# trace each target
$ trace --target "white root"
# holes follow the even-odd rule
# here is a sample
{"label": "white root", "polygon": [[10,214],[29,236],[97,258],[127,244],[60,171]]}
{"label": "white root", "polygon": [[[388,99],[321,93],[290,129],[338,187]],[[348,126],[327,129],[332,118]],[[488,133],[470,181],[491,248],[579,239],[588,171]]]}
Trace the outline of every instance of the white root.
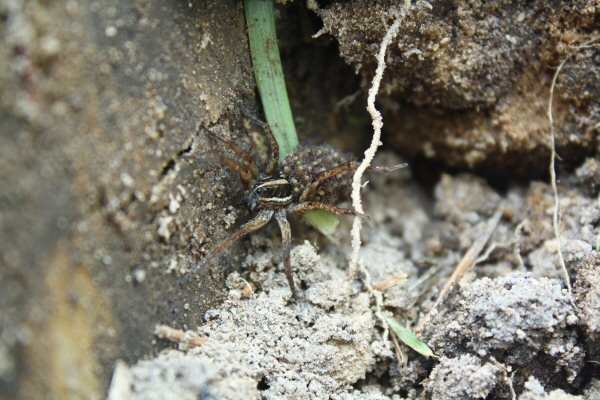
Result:
{"label": "white root", "polygon": [[556,70],[551,83],[547,110],[547,114],[550,126],[550,142],[551,156],[549,169],[554,200],[553,221],[553,228],[558,250],[558,257],[566,287],[570,294],[572,291],[572,287],[562,252],[562,245],[560,233],[560,203],[556,179],[555,162],[556,158],[555,137],[553,114],[552,108],[554,97],[554,92],[557,80],[560,73],[566,62],[575,54],[582,49],[598,46],[599,36],[583,43],[575,48],[575,50],[566,56],[559,65]]}

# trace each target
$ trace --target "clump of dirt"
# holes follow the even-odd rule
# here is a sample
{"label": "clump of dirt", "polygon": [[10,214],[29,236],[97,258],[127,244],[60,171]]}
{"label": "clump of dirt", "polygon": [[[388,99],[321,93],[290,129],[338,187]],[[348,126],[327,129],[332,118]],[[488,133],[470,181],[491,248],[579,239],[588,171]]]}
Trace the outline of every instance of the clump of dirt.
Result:
{"label": "clump of dirt", "polygon": [[572,395],[569,394],[560,389],[551,390],[548,394],[545,390],[543,386],[538,380],[531,376],[524,386],[524,390],[519,399],[530,400],[540,400],[544,399],[549,400],[574,400],[581,399],[581,397]]}
{"label": "clump of dirt", "polygon": [[[454,296],[447,300],[446,311],[437,315],[422,335],[442,356],[456,357],[466,353],[475,355],[483,361],[492,358],[511,367],[517,385],[531,374],[545,384],[560,382],[574,383],[583,366],[585,351],[579,343],[577,332],[578,320],[569,295],[562,290],[560,281],[543,278],[535,278],[528,274],[517,273],[494,279],[482,278],[461,287]],[[538,365],[548,365],[542,371]]]}
{"label": "clump of dirt", "polygon": [[[555,120],[559,153],[567,166],[588,160],[573,174],[560,171],[562,249],[574,286],[573,298],[564,293],[551,220],[554,204],[550,186],[543,182],[514,183],[513,178],[546,171],[547,139],[546,97],[554,67],[591,34],[597,34],[595,6],[583,1],[550,5],[537,0],[526,4],[443,1],[431,8],[421,0],[411,8],[389,56],[381,102],[385,109],[386,136],[406,155],[440,160],[451,166],[497,166],[494,171],[507,176],[501,190],[477,175],[443,173],[424,188],[408,170],[370,176],[364,194],[366,211],[362,260],[376,287],[394,282],[383,294],[381,311],[360,281],[347,278],[349,219],[342,220],[337,234],[327,239],[294,225],[294,241],[311,240],[293,249],[294,274],[303,291],[300,299],[292,302],[282,266],[279,237],[268,228],[237,244],[189,285],[179,285],[179,279],[248,214],[239,200],[243,187],[236,175],[209,160],[213,148],[204,131],[209,128],[250,150],[257,136],[237,108],[241,101],[253,110],[255,89],[247,43],[242,2],[231,0],[195,2],[33,1],[0,2],[0,168],[0,398],[103,398],[112,375],[110,398],[233,398],[330,397],[334,399],[414,399],[429,395],[466,398],[509,396],[511,387],[522,396],[598,395],[597,248],[599,220],[597,139],[598,89],[596,47],[581,49],[566,62],[556,87]],[[286,73],[301,139],[315,133],[347,151],[370,136],[361,96],[372,73],[375,50],[400,6],[387,0],[375,2],[308,2],[316,14],[296,14],[299,2],[278,12]],[[504,214],[482,255],[425,330],[441,360],[427,360],[401,345],[399,353],[383,334],[380,311],[413,329],[429,310],[454,267],[500,208]],[[195,349],[187,345],[154,355],[171,344],[151,336],[157,322],[209,340]],[[376,165],[396,165],[400,160],[390,153],[379,156]],[[318,30],[318,16],[326,24],[316,46],[310,36]],[[450,318],[473,323],[458,329]],[[334,52],[337,42],[349,68]]]}
{"label": "clump of dirt", "polygon": [[[562,70],[556,90],[554,117],[557,129],[557,145],[565,163],[575,166],[582,156],[596,150],[600,113],[597,47],[576,48],[598,34],[596,3],[589,0],[552,5],[545,1],[521,3],[449,0],[430,4],[421,0],[410,8],[401,24],[399,36],[390,47],[380,101],[386,110],[385,135],[398,151],[411,158],[420,157],[442,161],[447,165],[479,169],[496,178],[504,173],[529,177],[546,173],[549,127],[546,112],[552,77],[556,66],[567,57],[571,57]],[[396,1],[387,0],[374,3],[370,1],[335,2],[317,10],[324,23],[322,31],[333,35],[339,42],[341,56],[361,74],[364,84],[369,82],[375,68],[375,55],[382,37],[403,6]]]}
{"label": "clump of dirt", "polygon": [[600,309],[600,254],[596,252],[586,255],[578,264],[576,270],[577,271],[576,284],[574,289],[575,301],[581,320],[581,326],[584,330],[586,341],[586,349],[590,360],[597,360],[600,356],[600,313],[598,312]]}
{"label": "clump of dirt", "polygon": [[[409,361],[399,365],[392,345],[381,337],[382,326],[376,317],[376,305],[361,283],[347,280],[345,253],[349,246],[337,238],[322,243],[319,251],[309,241],[292,249],[292,262],[296,278],[303,290],[299,300],[292,301],[278,250],[266,231],[253,235],[250,252],[241,263],[242,269],[228,277],[228,301],[205,315],[206,322],[194,332],[208,338],[207,344],[190,350],[180,345],[186,356],[168,353],[130,367],[128,396],[142,398],[155,388],[165,396],[186,392],[187,396],[210,393],[217,397],[227,396],[228,384],[240,384],[239,398],[361,398],[376,399],[429,397],[446,399],[507,398],[513,389],[517,394],[529,392],[534,378],[541,389],[552,393],[581,392],[591,368],[585,363],[588,335],[584,329],[585,312],[563,288],[555,252],[547,255],[557,273],[546,270],[534,271],[528,255],[552,240],[551,225],[535,239],[515,232],[523,212],[532,221],[550,221],[551,195],[548,184],[536,183],[527,188],[513,187],[501,195],[482,179],[471,175],[444,176],[435,188],[435,201],[422,201],[428,197],[414,182],[408,169],[395,174],[373,175],[364,197],[370,212],[362,258],[375,283],[406,274],[407,280],[384,292],[384,305],[399,320],[415,324],[430,308],[440,286],[498,207],[505,207],[505,216],[496,229],[485,256],[442,305],[422,335],[441,360],[432,362],[404,348]],[[579,218],[582,208],[564,214],[564,240],[589,240]],[[175,370],[185,363],[211,364],[211,373],[187,374],[160,374],[170,362]],[[548,196],[549,207],[530,207],[526,203],[533,194],[539,199]],[[561,188],[565,200],[586,199],[578,190]],[[385,153],[376,160],[377,165],[395,164],[399,159]],[[572,268],[580,260],[566,251],[567,264]],[[587,207],[586,201],[580,201],[577,207]],[[350,221],[341,221],[346,228]]]}
{"label": "clump of dirt", "polygon": [[497,363],[483,362],[478,358],[469,354],[465,354],[456,358],[451,358],[441,357],[438,364],[432,371],[425,385],[425,392],[431,398],[443,400],[448,399],[486,398],[491,395],[498,383],[502,381],[502,372],[506,373]]}
{"label": "clump of dirt", "polygon": [[[218,166],[202,164],[199,154],[207,142],[200,129],[227,115],[233,99],[254,97],[254,83],[247,44],[243,8],[235,1],[129,3],[101,1],[16,1],[0,1],[0,263],[0,355],[0,398],[103,398],[116,357],[132,363],[153,351],[152,330],[157,318],[176,324],[199,324],[202,316],[185,312],[185,303],[207,310],[221,299],[225,270],[201,276],[197,285],[179,286],[176,273],[197,261],[210,234],[223,231],[238,216],[224,190],[234,185]],[[229,24],[214,25],[215,20],[228,20]]]}
{"label": "clump of dirt", "polygon": [[112,400],[123,399],[149,399],[154,400],[170,398],[184,399],[213,398],[241,399],[254,398],[258,392],[255,381],[249,378],[230,377],[219,374],[210,360],[192,355],[172,350],[165,351],[155,358],[147,361],[141,361],[133,368],[129,368],[122,362],[116,366],[112,385],[109,392],[108,398]]}
{"label": "clump of dirt", "polygon": [[600,191],[600,161],[596,158],[587,158],[583,164],[576,170],[575,174],[577,183],[582,186],[585,192],[589,197],[593,197],[597,195]]}
{"label": "clump of dirt", "polygon": [[[532,182],[526,188],[518,184],[507,189],[503,197],[482,179],[469,175],[463,174],[458,176],[443,175],[434,191],[437,200],[435,211],[444,221],[437,226],[428,239],[432,251],[444,252],[449,248],[465,251],[479,235],[485,223],[495,208],[502,207],[504,211],[503,221],[497,228],[492,240],[494,246],[487,259],[479,264],[480,276],[495,276],[507,273],[512,269],[523,271],[530,270],[537,276],[560,278],[562,272],[556,266],[557,243],[553,233],[552,218],[554,200],[550,185],[540,182]],[[583,194],[581,188],[571,187],[560,187],[560,192],[562,212],[561,229],[563,253],[571,273],[575,272],[576,263],[592,251],[597,238],[597,226],[600,215],[600,205],[596,200]],[[490,262],[497,263],[494,268],[487,268]]]}
{"label": "clump of dirt", "polygon": [[[205,313],[206,323],[197,332],[208,338],[207,344],[188,352],[187,356],[177,356],[169,352],[153,361],[145,361],[132,368],[132,392],[126,398],[147,398],[148,394],[160,387],[160,398],[169,398],[186,391],[192,396],[199,393],[210,393],[217,398],[235,398],[244,399],[257,397],[259,389],[261,398],[324,398],[329,395],[343,393],[354,383],[363,378],[374,366],[377,358],[385,349],[377,337],[367,295],[351,287],[342,270],[331,260],[321,259],[313,246],[307,242],[294,248],[292,255],[293,267],[303,284],[309,286],[304,299],[294,302],[290,299],[291,293],[281,271],[274,271],[271,261],[266,268],[264,252],[249,256],[245,265],[254,265],[249,277],[261,290],[257,293],[251,293],[249,298],[243,298],[242,293],[248,282],[235,273],[229,277],[230,287],[229,298],[223,306]],[[205,372],[199,374],[175,373],[183,363],[191,363]],[[164,369],[166,363],[172,364],[172,373],[149,372]],[[231,393],[231,384],[251,382],[237,387],[236,393]]]}

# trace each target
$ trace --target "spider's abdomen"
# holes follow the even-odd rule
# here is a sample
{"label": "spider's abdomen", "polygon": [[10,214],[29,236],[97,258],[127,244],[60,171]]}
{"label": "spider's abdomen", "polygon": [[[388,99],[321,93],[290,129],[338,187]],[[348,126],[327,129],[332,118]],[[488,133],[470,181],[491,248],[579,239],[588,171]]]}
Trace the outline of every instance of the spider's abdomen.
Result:
{"label": "spider's abdomen", "polygon": [[[289,154],[284,160],[279,163],[280,172],[286,177],[292,187],[292,196],[296,202],[309,184],[316,178],[319,173],[349,162],[354,160],[352,157],[339,151],[328,145],[308,145],[298,147],[295,151]],[[349,170],[348,172],[329,178],[319,185],[312,197],[309,201],[321,202],[333,204],[341,200],[345,200],[349,197],[351,190],[351,179],[352,175]]]}

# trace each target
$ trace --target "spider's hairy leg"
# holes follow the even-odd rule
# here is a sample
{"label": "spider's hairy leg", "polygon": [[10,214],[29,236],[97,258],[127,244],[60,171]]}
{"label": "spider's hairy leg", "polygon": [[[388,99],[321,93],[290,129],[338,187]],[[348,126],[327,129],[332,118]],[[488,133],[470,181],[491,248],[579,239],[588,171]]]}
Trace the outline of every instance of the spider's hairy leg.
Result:
{"label": "spider's hairy leg", "polygon": [[319,202],[303,202],[298,204],[290,206],[287,211],[294,214],[301,214],[313,210],[323,210],[338,215],[358,215],[353,209],[342,208]]}
{"label": "spider's hairy leg", "polygon": [[266,174],[271,174],[274,170],[277,165],[279,158],[279,146],[271,129],[268,124],[260,120],[256,120],[259,125],[263,130],[269,142],[271,150],[271,156],[267,164],[266,169]]}
{"label": "spider's hairy leg", "polygon": [[253,179],[252,173],[247,169],[245,165],[242,165],[235,161],[227,157],[217,154],[212,154],[207,156],[207,158],[211,159],[232,169],[237,172],[240,176],[244,184],[244,187],[248,187],[248,185]]}
{"label": "spider's hairy leg", "polygon": [[204,260],[186,273],[181,280],[181,283],[184,284],[188,282],[192,275],[196,273],[206,265],[206,263],[213,259],[221,254],[237,241],[247,235],[259,229],[268,223],[274,214],[274,210],[261,210],[255,217],[243,225],[234,233],[211,250]]}
{"label": "spider's hairy leg", "polygon": [[300,203],[310,199],[314,192],[322,182],[326,180],[349,171],[356,169],[361,164],[358,162],[349,162],[337,166],[327,170],[321,172],[313,179],[309,185],[307,185],[300,198]]}
{"label": "spider's hairy leg", "polygon": [[[319,185],[328,179],[336,176],[356,169],[359,167],[360,163],[355,161],[345,163],[321,172],[317,175],[305,189],[301,195],[300,200],[302,202],[309,200]],[[404,167],[408,164],[400,164],[392,167],[369,166],[368,169],[371,170],[384,173],[388,173]]]}
{"label": "spider's hairy leg", "polygon": [[258,169],[254,160],[249,153],[244,150],[231,141],[223,137],[210,129],[205,129],[209,136],[221,142],[237,155],[245,161],[245,165],[249,170],[253,178],[257,178],[259,174]]}
{"label": "spider's hairy leg", "polygon": [[290,225],[287,219],[286,211],[282,209],[275,212],[275,217],[280,229],[282,237],[283,257],[285,274],[292,292],[293,298],[297,298],[297,293],[294,281],[293,276],[290,257],[291,249],[291,230]]}
{"label": "spider's hairy leg", "polygon": [[266,167],[265,173],[271,174],[274,170],[278,162],[279,156],[279,146],[271,129],[268,124],[252,115],[246,108],[240,107],[244,115],[256,124],[261,127],[264,132],[269,144],[271,151],[271,156]]}

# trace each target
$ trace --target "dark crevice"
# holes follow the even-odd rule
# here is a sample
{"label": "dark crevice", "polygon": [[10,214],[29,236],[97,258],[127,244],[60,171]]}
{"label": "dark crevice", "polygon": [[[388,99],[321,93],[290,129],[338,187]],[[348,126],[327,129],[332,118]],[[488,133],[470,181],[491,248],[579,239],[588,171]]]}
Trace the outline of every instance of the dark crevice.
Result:
{"label": "dark crevice", "polygon": [[257,387],[258,390],[260,391],[264,391],[269,389],[270,387],[266,378],[267,377],[262,377],[262,379],[258,382]]}
{"label": "dark crevice", "polygon": [[191,152],[193,145],[190,143],[187,147],[181,150],[177,153],[177,157],[180,158],[185,155]]}
{"label": "dark crevice", "polygon": [[175,166],[175,161],[174,159],[170,159],[167,163],[162,169],[161,172],[161,176],[163,177],[167,175]]}
{"label": "dark crevice", "polygon": [[175,157],[171,158],[164,166],[161,171],[161,177],[165,177],[175,167],[178,160],[184,157],[188,154],[193,150],[193,138],[191,138],[186,146],[177,152]]}

